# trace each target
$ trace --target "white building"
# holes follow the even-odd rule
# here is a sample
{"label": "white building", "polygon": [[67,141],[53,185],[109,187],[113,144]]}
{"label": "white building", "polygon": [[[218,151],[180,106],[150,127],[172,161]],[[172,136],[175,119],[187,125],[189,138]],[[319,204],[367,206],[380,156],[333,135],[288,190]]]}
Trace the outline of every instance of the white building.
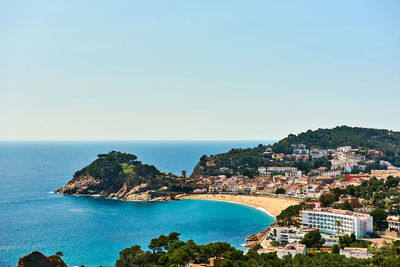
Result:
{"label": "white building", "polygon": [[219,193],[220,192],[220,188],[217,186],[209,186],[209,188],[208,192],[211,193]]}
{"label": "white building", "polygon": [[[277,241],[280,244],[295,243],[299,243],[307,233],[313,230],[314,229],[302,229],[295,227],[273,227],[270,231],[266,237],[266,239]],[[324,245],[329,246],[333,246],[334,244],[338,244],[339,240],[337,236],[329,235],[325,235],[324,237],[325,241]]]}
{"label": "white building", "polygon": [[346,164],[343,161],[335,159],[332,159],[331,162],[331,170],[339,170],[344,168]]}
{"label": "white building", "polygon": [[239,191],[239,189],[237,185],[231,185],[229,188],[229,192],[232,193],[238,193]]}
{"label": "white building", "polygon": [[254,184],[249,184],[251,185],[247,185],[243,186],[243,193],[248,193],[246,194],[255,193],[257,190],[257,186]]}
{"label": "white building", "polygon": [[387,230],[391,232],[395,232],[400,233],[400,222],[399,217],[393,216],[389,216],[387,219],[388,225]]}
{"label": "white building", "polygon": [[290,244],[285,245],[285,247],[271,247],[259,249],[258,252],[259,253],[261,254],[264,253],[276,252],[277,256],[281,259],[285,256],[290,254],[293,257],[298,254],[306,254],[306,252],[307,250],[305,245],[297,243],[295,244],[290,243]]}
{"label": "white building", "polygon": [[342,147],[338,147],[337,150],[338,152],[342,152],[347,153],[352,151],[352,150],[351,146],[344,146]]}
{"label": "white building", "polygon": [[366,237],[368,232],[373,232],[373,217],[367,214],[357,213],[351,211],[328,208],[316,208],[312,210],[305,210],[301,211],[301,226],[307,228],[313,228],[326,233],[338,235],[343,235],[347,234],[349,235],[353,233],[359,238]]}
{"label": "white building", "polygon": [[334,171],[331,170],[331,171],[324,172],[320,175],[325,176],[336,177],[342,174],[342,172],[338,170]]}
{"label": "white building", "polygon": [[294,227],[273,227],[265,238],[270,239],[276,241],[280,244],[287,243],[299,243],[306,233],[301,230],[301,229]]}
{"label": "white building", "polygon": [[268,167],[267,170],[268,172],[273,173],[287,173],[285,172],[292,173],[297,173],[298,171],[299,170],[295,167]]}
{"label": "white building", "polygon": [[258,169],[259,175],[264,176],[268,175],[267,174],[267,168],[265,167],[258,167]]}
{"label": "white building", "polygon": [[302,244],[297,243],[295,244],[288,244],[282,249],[277,249],[276,251],[278,258],[282,259],[285,256],[291,254],[292,258],[293,257],[298,254],[306,254],[306,246]]}
{"label": "white building", "polygon": [[356,258],[363,259],[372,258],[372,254],[371,254],[367,252],[367,248],[349,247],[344,247],[342,250],[341,248],[339,254],[342,255],[346,256],[348,258],[354,257]]}

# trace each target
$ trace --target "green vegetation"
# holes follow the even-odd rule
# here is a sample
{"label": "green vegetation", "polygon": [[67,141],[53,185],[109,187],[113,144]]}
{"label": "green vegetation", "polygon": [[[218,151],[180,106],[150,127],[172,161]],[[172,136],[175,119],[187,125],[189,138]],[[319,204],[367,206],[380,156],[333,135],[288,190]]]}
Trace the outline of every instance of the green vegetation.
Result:
{"label": "green vegetation", "polygon": [[283,188],[277,188],[275,192],[275,194],[285,194],[285,189]]}
{"label": "green vegetation", "polygon": [[317,248],[319,249],[325,242],[320,233],[318,230],[314,230],[316,231],[311,231],[307,233],[301,241],[301,243],[306,245],[308,249],[309,248]]}
{"label": "green vegetation", "polygon": [[[210,257],[223,257],[222,267],[232,267],[241,266],[245,267],[262,266],[324,266],[400,266],[400,241],[396,241],[390,245],[385,245],[376,251],[372,259],[364,259],[348,258],[338,254],[340,247],[337,245],[333,247],[332,253],[314,251],[313,255],[305,255],[299,254],[294,257],[286,256],[280,260],[275,253],[258,254],[259,245],[252,249],[245,254],[240,250],[235,249],[227,243],[222,242],[210,243],[206,245],[197,245],[194,241],[190,240],[186,242],[179,240],[179,233],[171,233],[170,235],[157,237],[151,241],[151,251],[143,251],[140,246],[136,245],[125,249],[120,252],[120,256],[116,263],[116,267],[163,266],[184,266],[190,263],[201,263],[208,264]],[[320,234],[315,231],[307,236],[307,242],[311,246],[319,247],[324,239],[320,239]],[[351,237],[347,236],[348,240],[353,241]],[[343,241],[342,246],[347,244],[343,243],[348,241]]]}
{"label": "green vegetation", "polygon": [[[265,165],[266,159],[263,154],[268,147],[261,144],[255,148],[239,149],[232,149],[228,152],[208,157],[205,154],[201,157],[199,162],[195,168],[192,175],[193,176],[201,174],[204,175],[212,175],[227,174],[228,176],[232,173],[236,173],[245,175],[251,177],[257,174],[257,167]],[[230,169],[229,173],[219,171],[221,167],[226,167]],[[212,163],[212,165],[206,166],[207,162]]]}
{"label": "green vegetation", "polygon": [[122,169],[123,167],[123,172],[126,174],[134,172],[133,171],[133,166],[125,163],[121,164]]}
{"label": "green vegetation", "polygon": [[334,244],[332,247],[332,253],[335,254],[339,254],[340,252],[340,246],[338,244]]}
{"label": "green vegetation", "polygon": [[372,243],[372,242],[365,240],[360,239],[356,239],[356,236],[353,234],[349,235],[340,236],[339,239],[339,248],[350,247],[359,247],[368,248]]}
{"label": "green vegetation", "polygon": [[282,211],[277,217],[278,223],[282,226],[284,226],[295,225],[296,223],[293,219],[299,215],[300,210],[302,210],[304,205],[300,204],[296,205],[292,205]]}
{"label": "green vegetation", "polygon": [[310,130],[306,132],[296,135],[291,134],[287,137],[276,143],[272,147],[273,153],[291,153],[291,148],[289,147],[293,144],[305,144],[310,149],[316,148],[319,149],[325,149],[334,148],[347,145],[357,148],[369,149],[373,149],[384,152],[384,156],[382,159],[390,161],[393,165],[400,165],[400,132],[395,132],[387,130],[356,127],[341,126],[330,129],[319,129],[314,131]]}
{"label": "green vegetation", "polygon": [[[254,148],[238,149],[232,149],[228,152],[220,154],[207,156],[203,155],[194,169],[192,175],[193,177],[198,175],[209,176],[223,174],[229,176],[238,174],[247,176],[251,178],[258,174],[258,166],[281,166],[296,167],[300,170],[306,173],[313,169],[324,167],[330,168],[331,164],[329,158],[319,158],[309,159],[305,161],[301,160],[296,160],[290,157],[274,158],[273,155],[282,153],[291,155],[292,151],[291,144],[306,144],[308,149],[330,149],[348,145],[359,149],[360,153],[366,155],[369,149],[374,149],[385,153],[382,157],[377,158],[377,160],[387,160],[394,165],[400,165],[400,132],[396,132],[385,130],[343,126],[330,129],[319,129],[314,131],[310,130],[306,132],[296,135],[291,134],[287,137],[272,145],[265,146],[261,144]],[[372,168],[377,169],[385,168],[377,164],[367,166],[367,171]],[[230,171],[226,172],[219,170],[223,167],[227,167]]]}
{"label": "green vegetation", "polygon": [[60,257],[64,256],[63,252],[59,251],[58,250],[55,254],[55,255]]}
{"label": "green vegetation", "polygon": [[303,209],[307,209],[312,208],[312,205],[307,205],[305,201],[301,203],[296,205],[292,205],[283,210],[277,217],[278,225],[283,226],[291,226],[289,225],[299,226],[298,220],[297,219],[301,210]]}
{"label": "green vegetation", "polygon": [[323,207],[327,207],[331,205],[334,201],[335,203],[335,199],[334,195],[328,194],[322,194],[319,199],[319,200],[321,203]]}
{"label": "green vegetation", "polygon": [[393,177],[389,176],[386,180],[379,180],[375,178],[372,178],[366,181],[363,181],[361,185],[357,186],[351,185],[344,189],[338,188],[333,189],[331,192],[335,197],[335,201],[341,196],[351,196],[364,199],[363,205],[369,207],[382,209],[386,209],[390,215],[400,215],[400,198],[398,197],[399,191],[397,187],[400,183],[400,177]]}
{"label": "green vegetation", "polygon": [[370,214],[372,217],[373,215],[373,221],[375,229],[379,231],[383,231],[387,229],[388,224],[386,220],[388,216],[388,214],[384,209],[376,208]]}
{"label": "green vegetation", "polygon": [[344,210],[348,210],[353,211],[353,209],[350,204],[348,200],[347,200],[342,204],[336,205],[335,208]]}
{"label": "green vegetation", "polygon": [[143,162],[137,161],[137,156],[130,154],[113,151],[106,154],[99,154],[97,159],[90,164],[74,174],[74,179],[82,179],[89,176],[99,180],[110,180],[117,179],[128,180],[136,184],[140,184],[146,182],[148,178],[163,177],[163,175],[154,166],[141,163]]}

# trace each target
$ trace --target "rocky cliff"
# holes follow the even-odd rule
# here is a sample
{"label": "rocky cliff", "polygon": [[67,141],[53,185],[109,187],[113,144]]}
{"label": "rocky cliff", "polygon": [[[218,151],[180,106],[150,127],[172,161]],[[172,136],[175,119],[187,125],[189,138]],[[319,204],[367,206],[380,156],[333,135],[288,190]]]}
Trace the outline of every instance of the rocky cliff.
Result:
{"label": "rocky cliff", "polygon": [[19,259],[18,266],[19,267],[68,267],[60,257],[55,255],[51,256],[46,256],[41,253],[37,251],[34,251],[34,252]]}
{"label": "rocky cliff", "polygon": [[168,187],[169,182],[166,176],[153,166],[141,163],[134,155],[114,151],[107,154],[100,154],[96,160],[81,170],[77,171],[71,181],[66,185],[54,191],[61,194],[73,195],[100,196],[117,199],[135,201],[158,201],[169,200],[174,197],[174,193],[169,192]]}

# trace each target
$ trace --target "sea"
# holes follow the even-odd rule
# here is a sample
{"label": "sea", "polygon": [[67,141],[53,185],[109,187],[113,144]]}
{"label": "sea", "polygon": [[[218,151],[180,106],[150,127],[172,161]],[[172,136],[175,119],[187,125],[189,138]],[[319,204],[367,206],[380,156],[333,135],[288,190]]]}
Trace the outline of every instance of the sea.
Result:
{"label": "sea", "polygon": [[244,249],[243,245],[247,236],[261,231],[274,222],[274,218],[261,210],[243,205],[225,202],[204,200],[189,200],[147,203],[122,201],[102,198],[67,196],[51,193],[56,189],[66,184],[72,177],[74,173],[96,159],[97,154],[106,153],[113,150],[135,154],[144,163],[151,164],[164,171],[179,174],[185,169],[189,176],[201,156],[225,152],[233,148],[244,148],[273,143],[272,141],[185,141],[105,142],[63,142],[0,142],[0,266],[17,266],[19,258],[36,250],[50,256],[60,251],[65,255],[61,258],[70,266],[80,265],[91,266],[114,266],[122,249],[138,244],[145,250],[152,238],[172,232],[179,232],[181,240],[193,240],[198,244],[205,244],[220,241],[227,242],[239,249]]}

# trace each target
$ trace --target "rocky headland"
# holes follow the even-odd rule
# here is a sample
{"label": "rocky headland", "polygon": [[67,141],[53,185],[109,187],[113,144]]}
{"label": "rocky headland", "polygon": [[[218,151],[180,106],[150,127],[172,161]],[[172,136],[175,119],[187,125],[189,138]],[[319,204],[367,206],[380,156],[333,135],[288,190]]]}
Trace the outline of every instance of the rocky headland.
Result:
{"label": "rocky headland", "polygon": [[170,191],[171,180],[163,173],[151,165],[144,164],[138,160],[135,155],[113,151],[107,154],[100,154],[97,159],[87,166],[75,173],[73,179],[68,182],[68,184],[54,191],[65,195],[77,195],[102,197],[132,201],[166,201],[174,199],[175,193]]}
{"label": "rocky headland", "polygon": [[38,251],[34,251],[34,252],[19,259],[18,266],[19,267],[67,267],[67,266],[62,259],[58,256],[54,255],[50,256],[46,256],[42,254],[42,253]]}

